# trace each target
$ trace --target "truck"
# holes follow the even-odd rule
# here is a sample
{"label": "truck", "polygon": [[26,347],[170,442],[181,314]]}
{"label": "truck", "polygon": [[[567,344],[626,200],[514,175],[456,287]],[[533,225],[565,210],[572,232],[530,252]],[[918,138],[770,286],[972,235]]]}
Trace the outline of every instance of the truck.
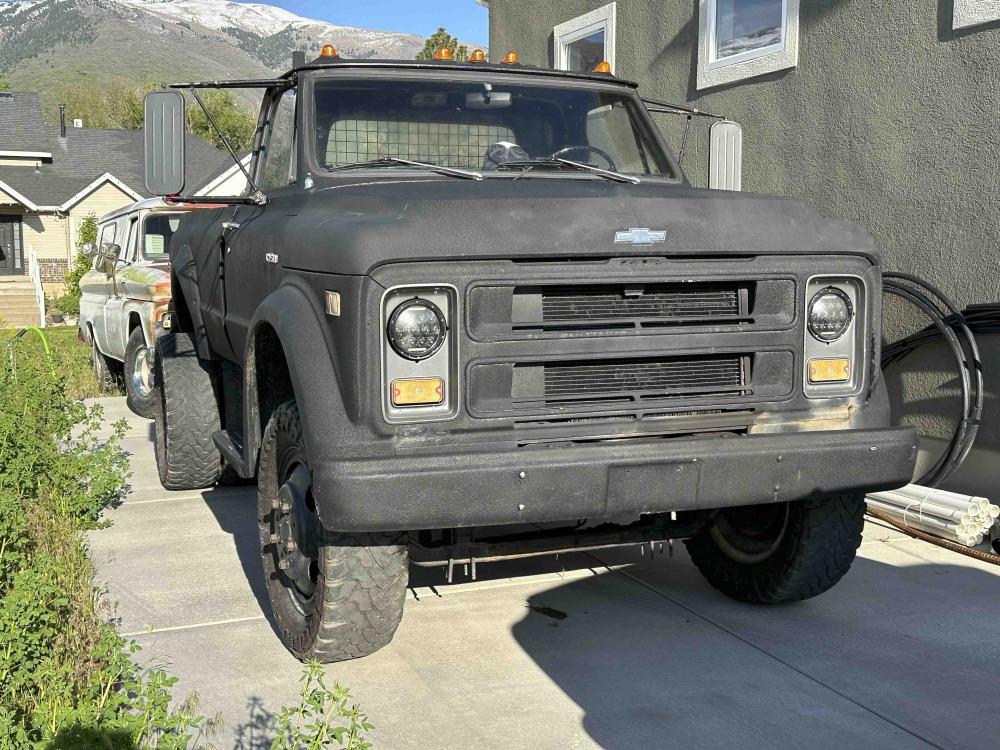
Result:
{"label": "truck", "polygon": [[805,600],[831,588],[849,569],[861,539],[865,493],[907,484],[917,456],[917,433],[892,424],[880,366],[880,257],[871,237],[855,224],[824,218],[798,200],[693,187],[633,84],[598,67],[593,73],[557,71],[474,54],[462,61],[443,51],[431,61],[353,60],[328,47],[273,80],[181,83],[150,94],[146,101],[147,183],[152,193],[183,201],[183,109],[204,87],[257,87],[263,95],[245,193],[182,216],[171,240],[171,305],[156,352],[156,458],[163,486],[186,490],[212,486],[225,469],[256,483],[261,559],[275,626],[285,646],[298,658],[334,661],[364,656],[389,643],[401,620],[410,564],[476,574],[478,564],[540,554],[683,541],[695,566],[723,595],[761,605]]}
{"label": "truck", "polygon": [[128,406],[137,415],[152,419],[156,412],[158,400],[153,379],[155,342],[163,332],[161,318],[167,311],[171,286],[167,247],[182,210],[157,199],[146,199],[112,211],[99,220],[97,242],[83,246],[83,253],[92,259],[91,268],[81,279],[80,314],[78,324],[80,339],[91,346],[92,370],[102,392],[114,392],[119,382],[123,383]]}

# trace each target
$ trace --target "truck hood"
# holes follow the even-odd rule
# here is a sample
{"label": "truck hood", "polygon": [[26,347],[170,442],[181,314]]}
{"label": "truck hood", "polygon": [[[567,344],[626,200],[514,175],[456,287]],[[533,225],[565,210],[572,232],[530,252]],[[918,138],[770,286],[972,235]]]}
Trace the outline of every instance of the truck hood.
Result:
{"label": "truck hood", "polygon": [[[777,254],[855,254],[879,262],[872,238],[856,224],[824,218],[801,201],[761,195],[700,189],[651,181],[633,185],[588,177],[463,180],[430,175],[426,177],[319,183],[289,211],[287,230],[296,241],[285,243],[283,265],[307,270],[362,275],[390,262],[475,259],[690,255],[709,256]],[[616,243],[616,233],[640,227],[665,232],[665,241],[653,244]]]}

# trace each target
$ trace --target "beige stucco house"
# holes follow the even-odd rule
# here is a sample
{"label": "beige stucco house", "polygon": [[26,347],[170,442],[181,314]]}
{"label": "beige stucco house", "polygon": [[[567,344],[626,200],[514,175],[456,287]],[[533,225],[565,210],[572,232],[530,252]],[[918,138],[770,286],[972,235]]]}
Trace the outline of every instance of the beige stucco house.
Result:
{"label": "beige stucco house", "polygon": [[[35,255],[46,296],[59,295],[69,262],[75,252],[80,225],[90,213],[99,217],[120,207],[149,196],[144,185],[143,131],[102,129],[45,125],[37,93],[0,93],[0,283],[24,281],[30,253]],[[194,135],[187,136],[188,187],[194,192],[220,182],[233,165],[228,156]],[[9,322],[19,322],[11,311],[2,311]]]}

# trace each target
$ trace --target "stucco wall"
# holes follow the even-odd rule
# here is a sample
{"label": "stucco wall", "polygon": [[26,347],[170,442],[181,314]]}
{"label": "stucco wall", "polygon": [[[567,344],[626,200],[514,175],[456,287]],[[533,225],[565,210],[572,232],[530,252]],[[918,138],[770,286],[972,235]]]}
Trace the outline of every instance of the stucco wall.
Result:
{"label": "stucco wall", "polygon": [[[952,31],[952,0],[917,0],[893,3],[856,0],[800,0],[799,65],[793,69],[705,91],[695,89],[698,22],[697,1],[617,0],[617,73],[639,82],[643,95],[684,103],[726,115],[742,124],[744,132],[743,190],[802,197],[824,214],[858,221],[875,236],[888,269],[904,269],[938,282],[960,305],[1000,300],[1000,128],[995,117],[1000,108],[1000,28],[995,24]],[[551,65],[553,26],[605,4],[599,0],[560,0],[545,4],[529,0],[490,0],[491,56],[516,48],[525,63]],[[952,364],[941,353],[910,363],[908,395],[896,396],[897,414],[917,424],[929,435],[944,435],[951,427],[943,382]],[[707,184],[707,123],[692,125],[683,165],[695,185]],[[915,319],[899,305],[888,304],[885,334],[892,339],[912,327]],[[1000,446],[1000,426],[984,424],[978,446],[995,450]],[[684,122],[660,115],[658,122],[678,149]],[[988,379],[988,401],[1000,390],[1000,370],[994,368]]]}

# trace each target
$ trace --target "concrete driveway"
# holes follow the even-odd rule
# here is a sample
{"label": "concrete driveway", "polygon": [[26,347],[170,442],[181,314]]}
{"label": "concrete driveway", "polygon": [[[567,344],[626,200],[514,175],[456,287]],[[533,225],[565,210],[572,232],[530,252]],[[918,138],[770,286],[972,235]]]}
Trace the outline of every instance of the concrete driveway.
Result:
{"label": "concrete driveway", "polygon": [[[1000,569],[907,538],[870,522],[857,562],[848,577],[830,593],[803,604],[765,609],[732,602],[710,588],[691,565],[680,543],[673,554],[644,559],[634,550],[480,566],[480,581],[445,584],[442,571],[413,570],[404,618],[392,645],[363,660],[328,666],[328,675],[349,687],[376,727],[371,737],[378,748],[803,748],[995,748],[1000,727]],[[142,645],[139,662],[165,666],[180,678],[178,691],[198,691],[204,713],[221,712],[226,724],[218,748],[268,748],[273,711],[296,700],[301,666],[282,648],[269,622],[261,584],[253,487],[170,493],[158,486],[150,424],[129,414],[120,398],[103,400],[108,417],[128,417],[133,490],[126,502],[110,514],[114,526],[91,535],[91,550],[117,609],[122,631]]]}

